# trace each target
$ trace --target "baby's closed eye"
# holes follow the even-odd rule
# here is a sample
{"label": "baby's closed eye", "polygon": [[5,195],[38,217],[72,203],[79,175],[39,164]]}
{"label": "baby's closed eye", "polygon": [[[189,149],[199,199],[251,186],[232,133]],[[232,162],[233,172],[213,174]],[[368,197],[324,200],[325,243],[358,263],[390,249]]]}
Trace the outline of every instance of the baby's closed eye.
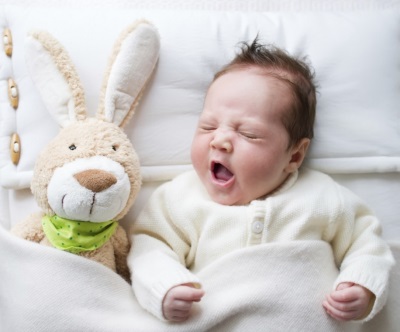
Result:
{"label": "baby's closed eye", "polygon": [[254,140],[252,139],[257,139],[260,137],[256,134],[251,132],[245,132],[241,131],[243,132],[239,132],[240,135],[245,137],[246,138]]}
{"label": "baby's closed eye", "polygon": [[207,132],[216,130],[216,127],[212,125],[206,124],[200,124],[198,127],[199,130]]}

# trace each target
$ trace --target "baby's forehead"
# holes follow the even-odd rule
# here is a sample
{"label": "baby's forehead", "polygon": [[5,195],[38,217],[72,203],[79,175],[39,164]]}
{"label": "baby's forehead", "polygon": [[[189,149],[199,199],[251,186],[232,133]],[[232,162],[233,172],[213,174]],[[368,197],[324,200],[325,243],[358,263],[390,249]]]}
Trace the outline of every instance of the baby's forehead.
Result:
{"label": "baby's forehead", "polygon": [[234,66],[228,69],[217,77],[211,82],[210,87],[215,83],[218,79],[227,75],[236,75],[245,77],[247,75],[256,75],[264,79],[269,82],[275,83],[274,85],[278,88],[285,87],[291,89],[291,85],[294,79],[293,74],[281,68],[267,67],[259,65],[252,64],[250,65],[246,65]]}
{"label": "baby's forehead", "polygon": [[[241,92],[241,87],[246,85],[249,81],[254,82],[251,77],[255,77],[258,83],[250,83],[252,84],[257,84],[253,91],[261,92],[265,91],[265,93],[271,97],[275,95],[275,93],[277,98],[282,98],[282,94],[289,97],[285,100],[289,102],[293,101],[291,97],[293,94],[293,84],[289,73],[285,72],[285,71],[272,68],[267,68],[255,65],[249,65],[245,66],[235,66],[230,68],[223,72],[213,80],[206,92],[205,99],[207,100],[212,96],[219,96],[226,92],[227,87],[232,87]],[[276,92],[271,95],[271,90],[276,91]]]}
{"label": "baby's forehead", "polygon": [[248,109],[253,104],[256,110],[264,105],[268,109],[272,107],[281,113],[291,107],[293,99],[291,98],[292,94],[291,88],[287,83],[283,81],[277,73],[273,71],[268,71],[263,68],[255,66],[234,68],[225,72],[218,77],[210,86],[205,97],[203,112],[209,108],[212,108],[208,111],[214,111],[213,107],[223,105],[228,107]]}

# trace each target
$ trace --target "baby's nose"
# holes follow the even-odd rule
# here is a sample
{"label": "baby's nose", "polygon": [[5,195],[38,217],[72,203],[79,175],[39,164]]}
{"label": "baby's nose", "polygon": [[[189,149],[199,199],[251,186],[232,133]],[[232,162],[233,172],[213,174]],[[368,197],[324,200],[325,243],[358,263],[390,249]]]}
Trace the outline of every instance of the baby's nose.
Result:
{"label": "baby's nose", "polygon": [[74,175],[74,178],[84,187],[96,193],[100,192],[110,187],[117,182],[117,178],[112,174],[106,171],[98,169],[90,169],[78,173]]}
{"label": "baby's nose", "polygon": [[213,139],[210,144],[212,148],[222,150],[229,153],[233,151],[233,147],[229,133],[224,131],[216,131],[215,135]]}

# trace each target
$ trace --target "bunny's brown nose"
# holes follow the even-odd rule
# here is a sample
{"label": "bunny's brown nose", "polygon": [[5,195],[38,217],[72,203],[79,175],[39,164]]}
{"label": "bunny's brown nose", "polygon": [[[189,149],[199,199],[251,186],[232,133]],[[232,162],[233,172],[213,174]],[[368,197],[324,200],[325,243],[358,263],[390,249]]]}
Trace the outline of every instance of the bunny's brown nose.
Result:
{"label": "bunny's brown nose", "polygon": [[90,169],[78,173],[74,175],[78,182],[84,187],[96,193],[100,192],[110,187],[117,182],[116,177],[112,174],[108,172],[102,170],[96,169]]}

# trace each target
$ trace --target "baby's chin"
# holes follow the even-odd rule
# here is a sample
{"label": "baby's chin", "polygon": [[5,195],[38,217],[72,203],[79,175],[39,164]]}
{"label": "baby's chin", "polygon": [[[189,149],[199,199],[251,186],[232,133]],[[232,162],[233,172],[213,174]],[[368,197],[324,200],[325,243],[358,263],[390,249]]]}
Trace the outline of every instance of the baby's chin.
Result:
{"label": "baby's chin", "polygon": [[212,200],[217,203],[222,205],[231,206],[237,206],[246,205],[256,198],[252,199],[246,199],[242,196],[237,194],[238,193],[226,193],[216,192],[213,190],[208,190],[208,193]]}
{"label": "baby's chin", "polygon": [[227,191],[217,190],[214,186],[206,187],[207,191],[212,201],[222,205],[233,206],[242,206],[250,204],[252,201],[257,200],[264,199],[270,193],[262,193],[260,196],[260,193],[248,192],[244,192],[236,188],[230,188],[232,189]]}

